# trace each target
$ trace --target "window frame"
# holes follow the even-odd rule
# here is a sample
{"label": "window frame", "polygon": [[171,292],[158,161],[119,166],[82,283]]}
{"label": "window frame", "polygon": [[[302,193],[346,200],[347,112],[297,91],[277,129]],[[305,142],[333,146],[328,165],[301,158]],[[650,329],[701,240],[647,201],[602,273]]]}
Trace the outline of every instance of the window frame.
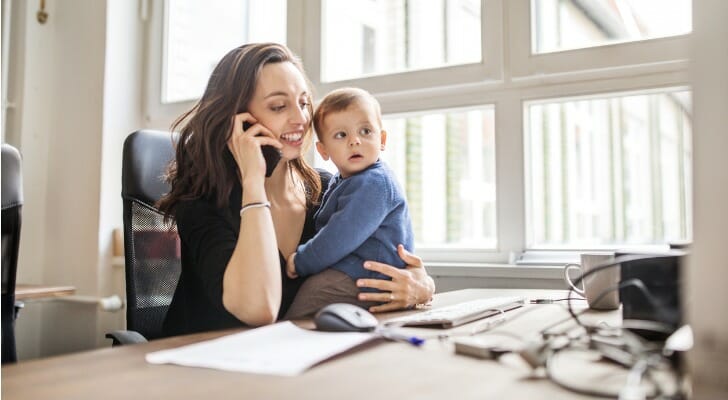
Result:
{"label": "window frame", "polygon": [[[659,86],[647,88],[636,88],[624,91],[615,90],[571,96],[563,95],[530,99],[523,102],[523,117],[524,135],[529,125],[529,116],[527,112],[527,106],[547,104],[562,103],[577,101],[621,98],[640,95],[651,95],[691,91],[689,84],[673,86]],[[524,247],[533,253],[565,253],[572,256],[576,253],[586,251],[605,251],[628,250],[655,252],[665,250],[664,246],[657,244],[623,245],[616,246],[608,245],[594,245],[588,248],[583,248],[566,245],[529,245],[528,236],[524,225]],[[526,223],[533,217],[526,201],[528,194],[528,190],[525,186],[527,175],[528,160],[524,160],[524,203],[525,207],[524,216]],[[524,154],[531,150],[524,136]]]}
{"label": "window frame", "polygon": [[503,40],[502,17],[502,0],[480,0],[481,12],[481,62],[476,63],[377,75],[331,82],[321,82],[321,33],[322,11],[321,0],[304,0],[306,16],[305,32],[303,36],[307,44],[315,43],[315,46],[307,45],[301,53],[308,74],[318,93],[326,93],[338,87],[351,86],[359,86],[373,93],[418,90],[421,82],[431,82],[432,86],[444,87],[469,83],[475,81],[499,81],[502,76],[502,46]]}
{"label": "window frame", "polygon": [[[688,64],[689,53],[688,42],[690,34],[678,36],[604,45],[596,47],[531,55],[531,33],[530,0],[481,0],[481,43],[483,60],[492,60],[492,64],[481,63],[375,76],[322,84],[320,77],[321,0],[288,0],[287,45],[301,57],[308,75],[312,81],[316,101],[333,88],[345,86],[358,86],[368,90],[380,100],[384,115],[399,115],[491,105],[495,111],[495,160],[497,249],[416,248],[416,253],[429,263],[471,263],[476,264],[511,263],[525,253],[531,264],[538,263],[538,254],[564,253],[564,258],[573,258],[573,252],[587,249],[559,250],[526,247],[525,128],[526,121],[525,102],[562,98],[607,95],[615,93],[652,91],[663,88],[690,87]],[[149,126],[167,128],[173,119],[192,106],[194,102],[161,104],[161,50],[163,10],[166,1],[153,3],[148,31],[148,53],[145,115]],[[420,87],[417,82],[429,82],[427,87]],[[305,157],[312,162],[313,152]]]}
{"label": "window frame", "polygon": [[[145,79],[142,104],[146,126],[161,129],[168,129],[176,118],[193,107],[197,100],[188,100],[164,103],[162,99],[163,86],[165,81],[163,76],[166,64],[166,41],[169,5],[169,0],[161,1],[145,1],[140,4],[146,23],[145,29],[146,45],[144,80]],[[301,1],[293,0],[287,0],[287,31],[286,36],[287,44],[296,54],[300,54],[303,47],[303,39],[300,34],[303,30],[304,19],[302,14],[305,8]]]}
{"label": "window frame", "polygon": [[194,100],[165,103],[162,102],[162,93],[164,82],[163,76],[166,62],[166,47],[167,17],[169,0],[145,2],[140,6],[147,8],[145,12],[148,16],[146,27],[146,52],[145,89],[143,106],[144,110],[144,117],[149,127],[153,127],[161,129],[168,129],[176,118],[195,104]]}
{"label": "window frame", "polygon": [[542,75],[547,75],[590,72],[599,75],[604,74],[625,75],[635,68],[651,71],[655,69],[685,69],[689,53],[689,35],[682,35],[605,44],[592,47],[564,50],[538,54],[532,54],[531,41],[532,34],[530,0],[516,0],[508,3],[508,30],[511,72],[514,80],[538,79]]}

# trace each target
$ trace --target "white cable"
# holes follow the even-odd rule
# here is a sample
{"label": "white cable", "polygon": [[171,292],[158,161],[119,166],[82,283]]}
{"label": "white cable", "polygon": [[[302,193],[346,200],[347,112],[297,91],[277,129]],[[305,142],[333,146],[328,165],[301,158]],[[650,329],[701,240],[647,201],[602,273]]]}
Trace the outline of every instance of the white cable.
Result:
{"label": "white cable", "polygon": [[645,358],[638,360],[628,374],[627,381],[625,385],[620,392],[618,399],[621,400],[646,400],[646,393],[644,387],[641,385],[642,377],[646,371],[647,367],[647,361]]}

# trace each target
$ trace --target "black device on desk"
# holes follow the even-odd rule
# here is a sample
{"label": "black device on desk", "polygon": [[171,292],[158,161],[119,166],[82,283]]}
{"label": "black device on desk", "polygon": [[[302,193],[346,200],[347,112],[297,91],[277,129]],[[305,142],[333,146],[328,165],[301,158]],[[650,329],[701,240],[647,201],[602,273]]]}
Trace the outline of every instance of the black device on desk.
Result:
{"label": "black device on desk", "polygon": [[[262,145],[261,149],[266,165],[266,171],[265,176],[270,177],[277,164],[281,160],[281,155],[280,151],[276,148],[270,145]],[[243,124],[243,130],[246,131],[253,125],[246,121]]]}
{"label": "black device on desk", "polygon": [[660,333],[635,330],[635,332],[648,339],[663,340],[683,323],[680,289],[681,279],[681,270],[684,266],[686,252],[679,250],[672,250],[662,253],[653,253],[617,252],[617,260],[623,259],[620,263],[621,273],[619,296],[623,309],[623,320],[642,320],[658,322],[665,325],[670,332]]}

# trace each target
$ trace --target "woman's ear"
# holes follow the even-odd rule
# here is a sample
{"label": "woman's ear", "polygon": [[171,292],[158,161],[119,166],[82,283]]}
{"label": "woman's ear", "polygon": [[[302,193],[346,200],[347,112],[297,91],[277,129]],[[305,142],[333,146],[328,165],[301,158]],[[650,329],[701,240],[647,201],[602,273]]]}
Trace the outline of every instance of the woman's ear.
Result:
{"label": "woman's ear", "polygon": [[327,152],[326,151],[324,144],[320,141],[317,141],[316,144],[316,148],[318,152],[325,162],[329,160],[329,156]]}
{"label": "woman's ear", "polygon": [[380,137],[381,135],[381,145],[380,150],[385,150],[387,136],[387,132],[385,130],[381,130]]}

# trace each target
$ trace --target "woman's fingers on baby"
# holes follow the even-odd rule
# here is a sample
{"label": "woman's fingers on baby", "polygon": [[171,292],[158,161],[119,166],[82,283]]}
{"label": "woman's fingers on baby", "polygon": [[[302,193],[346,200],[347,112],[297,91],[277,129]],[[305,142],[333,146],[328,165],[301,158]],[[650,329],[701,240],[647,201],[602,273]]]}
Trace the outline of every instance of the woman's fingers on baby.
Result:
{"label": "woman's fingers on baby", "polygon": [[359,299],[363,301],[376,302],[387,303],[391,301],[391,292],[385,292],[387,293],[381,292],[383,293],[360,293]]}
{"label": "woman's fingers on baby", "polygon": [[424,264],[421,258],[406,250],[402,244],[400,244],[397,249],[400,257],[408,266],[417,267],[423,267]]}
{"label": "woman's fingers on baby", "polygon": [[[393,280],[375,279],[361,279],[357,280],[357,286],[377,289],[381,292],[375,293],[366,292],[359,294],[359,299],[363,301],[369,301],[382,302],[383,304],[371,307],[370,312],[379,312],[403,309],[410,305],[407,300],[411,297],[412,274],[409,270],[396,268],[386,264],[372,261],[368,261],[363,264],[366,269],[378,272],[388,276]],[[412,255],[414,264],[421,263],[418,257]],[[409,268],[418,268],[418,266],[412,266],[408,265]]]}
{"label": "woman's fingers on baby", "polygon": [[[396,288],[396,284],[391,281],[379,279],[357,279],[357,287],[363,287],[372,288],[384,291],[390,292]],[[362,293],[362,295],[375,295],[380,293]]]}
{"label": "woman's fingers on baby", "polygon": [[401,270],[390,265],[378,262],[370,261],[366,261],[363,267],[369,270],[378,272],[388,276],[394,279],[402,276],[402,270]]}

